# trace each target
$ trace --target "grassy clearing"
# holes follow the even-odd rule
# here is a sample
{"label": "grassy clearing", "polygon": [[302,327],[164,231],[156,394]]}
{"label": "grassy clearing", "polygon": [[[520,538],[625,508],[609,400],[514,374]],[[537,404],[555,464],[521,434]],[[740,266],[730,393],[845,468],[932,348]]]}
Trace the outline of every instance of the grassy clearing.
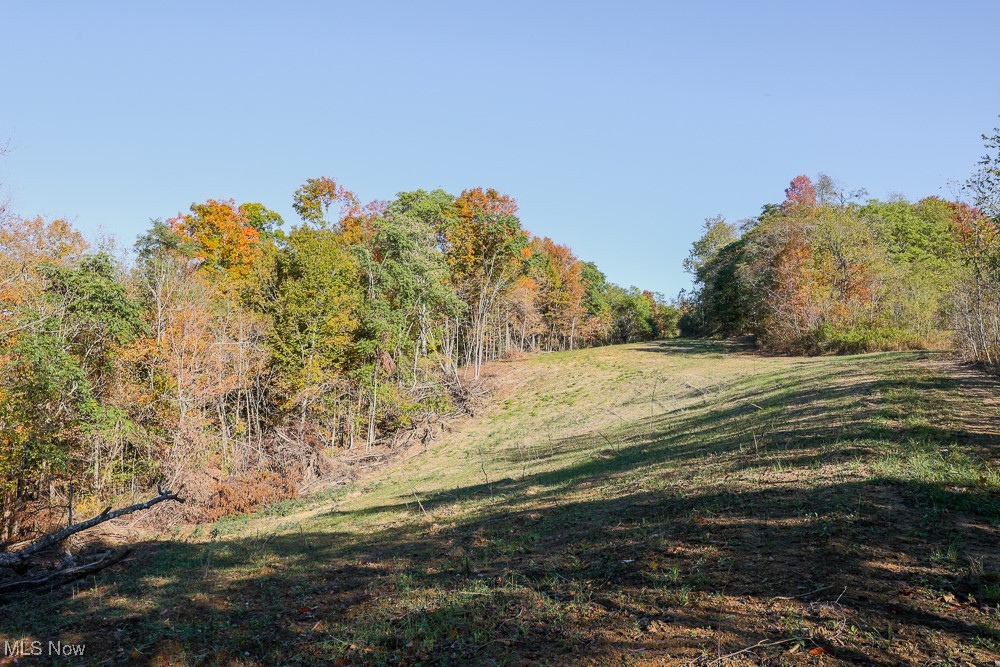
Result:
{"label": "grassy clearing", "polygon": [[495,367],[496,407],[464,424],[423,453],[356,488],[205,526],[144,547],[131,565],[65,590],[1,607],[0,638],[87,642],[87,662],[185,665],[438,664],[991,664],[1000,658],[1000,478],[997,471],[998,382],[926,351],[806,359],[752,355],[720,343],[676,341],[549,354]]}

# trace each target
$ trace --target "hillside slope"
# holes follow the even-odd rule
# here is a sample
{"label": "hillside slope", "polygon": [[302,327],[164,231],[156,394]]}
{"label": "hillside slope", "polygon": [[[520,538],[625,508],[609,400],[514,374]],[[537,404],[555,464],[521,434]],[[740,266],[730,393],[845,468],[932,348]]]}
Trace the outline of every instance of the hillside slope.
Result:
{"label": "hillside slope", "polygon": [[364,486],[304,503],[285,503],[255,517],[225,520],[168,542],[145,545],[131,565],[67,589],[0,607],[0,640],[35,639],[86,643],[88,663],[269,665],[284,664],[992,664],[1000,659],[1000,442],[1000,382],[932,353],[890,353],[832,358],[763,357],[718,343],[673,341],[550,354],[493,366],[496,404],[421,453],[390,467]]}

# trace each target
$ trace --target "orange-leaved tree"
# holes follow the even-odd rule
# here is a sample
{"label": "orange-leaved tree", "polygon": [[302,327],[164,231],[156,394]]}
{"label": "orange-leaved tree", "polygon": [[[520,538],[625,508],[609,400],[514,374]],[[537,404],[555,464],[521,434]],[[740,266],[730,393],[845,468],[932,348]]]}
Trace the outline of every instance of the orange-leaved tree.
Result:
{"label": "orange-leaved tree", "polygon": [[467,326],[465,334],[466,361],[473,366],[477,379],[487,350],[487,334],[489,317],[501,298],[523,270],[523,262],[531,253],[527,234],[521,227],[520,221],[516,215],[517,205],[514,199],[495,190],[478,187],[464,191],[455,202],[457,217],[444,233],[446,257],[457,292],[467,306]]}
{"label": "orange-leaved tree", "polygon": [[171,230],[180,237],[183,246],[191,257],[210,267],[217,267],[230,272],[236,276],[245,274],[261,252],[261,233],[248,219],[244,211],[232,200],[218,200],[210,199],[201,204],[191,204],[191,214],[181,214],[168,221]]}

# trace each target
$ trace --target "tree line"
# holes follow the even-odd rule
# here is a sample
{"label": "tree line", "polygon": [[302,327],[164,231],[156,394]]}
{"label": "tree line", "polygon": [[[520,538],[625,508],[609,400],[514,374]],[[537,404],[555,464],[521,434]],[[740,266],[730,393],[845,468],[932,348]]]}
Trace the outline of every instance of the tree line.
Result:
{"label": "tree line", "polygon": [[78,504],[141,493],[156,483],[187,484],[186,493],[210,512],[225,513],[294,493],[298,485],[323,475],[332,456],[344,450],[367,450],[456,407],[467,383],[478,378],[483,364],[519,353],[559,350],[676,335],[679,311],[650,292],[611,284],[594,264],[579,260],[567,246],[529,234],[521,225],[516,200],[493,189],[471,188],[455,196],[440,190],[403,192],[390,202],[364,203],[332,178],[309,179],[293,196],[299,222],[287,230],[280,215],[260,204],[210,199],[173,218],[154,221],[129,254],[90,244],[67,221],[0,215],[0,538],[11,541],[51,515],[75,488]]}
{"label": "tree line", "polygon": [[912,203],[900,197],[884,201],[868,198],[864,191],[845,192],[825,175],[815,181],[800,175],[791,181],[780,204],[765,204],[759,216],[734,225],[718,216],[705,221],[702,235],[693,245],[683,267],[694,276],[694,291],[681,294],[681,329],[686,334],[708,336],[752,335],[762,348],[776,352],[814,354],[953,347],[967,360],[996,366],[1000,358],[1000,132],[985,137],[987,153],[953,202],[933,196]]}

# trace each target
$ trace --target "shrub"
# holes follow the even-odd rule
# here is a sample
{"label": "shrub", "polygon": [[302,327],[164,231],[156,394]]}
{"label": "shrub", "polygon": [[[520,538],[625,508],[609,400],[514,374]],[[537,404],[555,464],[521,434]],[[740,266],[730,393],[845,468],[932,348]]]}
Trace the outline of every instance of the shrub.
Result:
{"label": "shrub", "polygon": [[297,496],[297,486],[295,480],[272,471],[258,470],[241,477],[235,477],[214,485],[212,496],[208,503],[204,518],[210,522],[225,516],[234,514],[249,513],[265,505]]}
{"label": "shrub", "polygon": [[825,324],[814,328],[791,345],[792,351],[808,354],[855,354],[884,351],[916,350],[927,349],[929,341],[911,331],[894,327],[871,327],[867,326],[839,328],[829,324]]}

